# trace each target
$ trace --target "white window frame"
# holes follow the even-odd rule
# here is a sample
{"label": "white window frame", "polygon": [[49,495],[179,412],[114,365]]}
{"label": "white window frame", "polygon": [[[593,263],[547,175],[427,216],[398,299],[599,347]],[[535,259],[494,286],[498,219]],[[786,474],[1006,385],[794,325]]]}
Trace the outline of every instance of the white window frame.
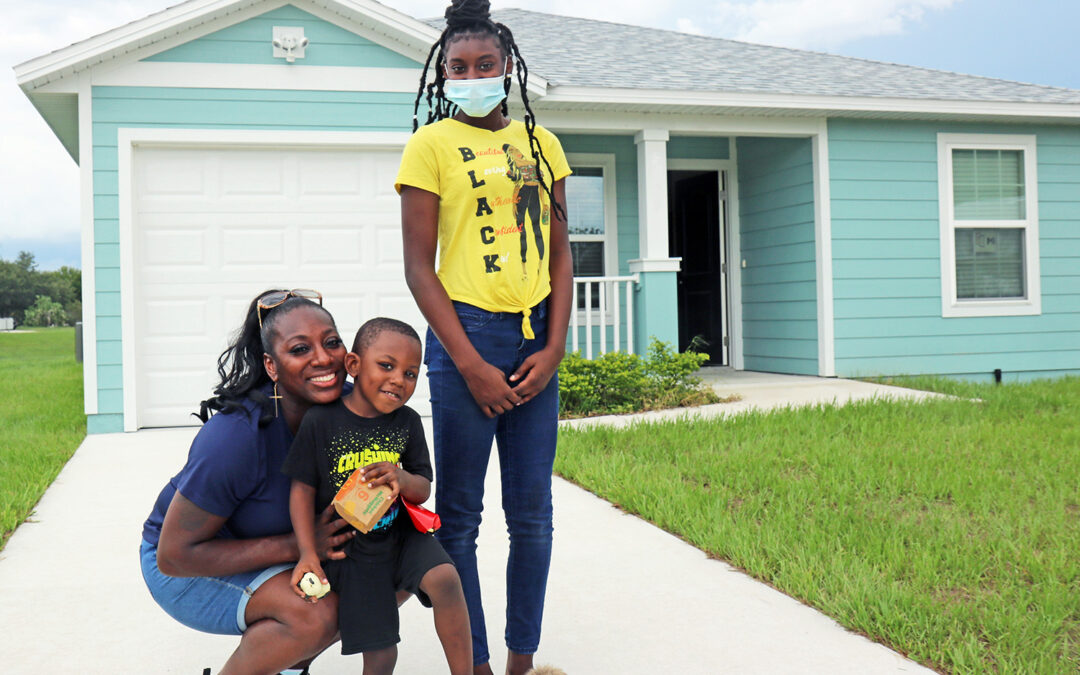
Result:
{"label": "white window frame", "polygon": [[[942,316],[946,318],[957,317],[1008,316],[1041,315],[1041,289],[1040,284],[1036,139],[1035,135],[975,134],[957,134],[939,133],[937,137],[941,252]],[[1025,191],[1025,218],[1018,220],[954,220],[953,149],[1000,150],[1018,150],[1023,152]],[[1025,271],[1026,297],[1013,299],[957,299],[956,288],[955,232],[957,228],[963,229],[978,228],[1024,229]]]}
{"label": "white window frame", "polygon": [[[614,154],[604,153],[567,153],[566,158],[571,168],[600,168],[603,173],[604,225],[604,235],[569,235],[570,242],[585,241],[601,241],[604,245],[604,268],[602,276],[618,276],[617,206],[616,163]],[[613,297],[606,297],[607,312],[610,316]],[[585,309],[579,306],[578,312],[583,321]],[[573,207],[568,204],[568,209]]]}

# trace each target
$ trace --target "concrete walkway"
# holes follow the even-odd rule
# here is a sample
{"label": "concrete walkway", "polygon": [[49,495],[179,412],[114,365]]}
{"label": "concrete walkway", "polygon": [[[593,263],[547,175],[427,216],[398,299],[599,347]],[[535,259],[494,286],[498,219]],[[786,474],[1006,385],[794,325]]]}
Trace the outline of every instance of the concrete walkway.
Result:
{"label": "concrete walkway", "polygon": [[[696,674],[840,674],[933,673],[881,646],[848,632],[827,617],[717,561],[676,538],[558,478],[554,484],[556,534],[540,663],[551,662],[573,675]],[[203,635],[175,623],[153,603],[141,579],[137,558],[141,526],[159,489],[182,464],[196,429],[186,428],[88,437],[40,502],[32,518],[19,527],[0,556],[0,633],[6,672],[23,674],[150,673],[200,674],[205,666],[220,667],[237,642],[235,638]],[[749,408],[849,401],[869,397],[922,397],[923,393],[834,379],[796,378],[716,370],[705,374],[718,390],[740,392],[742,401],[699,409],[694,414],[728,414]],[[502,668],[502,604],[507,543],[498,502],[496,453],[488,480],[488,520],[480,530],[480,568],[496,673]],[[412,600],[402,610],[402,641],[397,672],[412,675],[446,672],[429,612]],[[359,673],[362,659],[328,652],[314,663],[315,675]]]}

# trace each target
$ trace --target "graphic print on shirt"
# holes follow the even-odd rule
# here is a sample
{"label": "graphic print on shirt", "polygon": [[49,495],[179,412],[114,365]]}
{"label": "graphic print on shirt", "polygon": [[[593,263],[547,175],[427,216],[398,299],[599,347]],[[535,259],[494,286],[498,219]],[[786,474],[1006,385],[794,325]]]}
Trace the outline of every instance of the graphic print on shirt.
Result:
{"label": "graphic print on shirt", "polygon": [[[330,439],[327,449],[327,453],[330,460],[330,481],[336,493],[356,468],[361,468],[373,463],[385,461],[397,465],[406,447],[407,437],[404,430],[392,428],[374,430],[366,432],[356,429],[347,428],[338,430]],[[399,505],[395,502],[371,530],[373,532],[387,528],[393,521],[399,510]]]}
{"label": "graphic print on shirt", "polygon": [[[478,194],[475,215],[480,221],[479,234],[484,245],[500,248],[497,252],[482,254],[485,274],[500,273],[513,251],[514,244],[521,259],[523,279],[528,277],[530,267],[539,270],[543,264],[545,253],[545,244],[542,226],[549,226],[549,207],[540,187],[538,164],[509,143],[504,143],[500,148],[489,148],[478,153],[467,147],[458,148],[464,163],[477,159],[477,155],[489,156],[501,153],[505,158],[505,167],[494,165],[485,171],[485,177],[478,176],[475,169],[466,171],[473,190],[489,187],[488,178],[500,174],[514,185],[513,193],[508,203],[505,197],[497,196],[491,204],[486,194]],[[513,222],[493,225],[485,221],[487,217],[495,215],[492,207],[511,206]],[[534,264],[529,265],[530,235],[533,241]],[[515,242],[500,242],[501,237],[517,234]]]}

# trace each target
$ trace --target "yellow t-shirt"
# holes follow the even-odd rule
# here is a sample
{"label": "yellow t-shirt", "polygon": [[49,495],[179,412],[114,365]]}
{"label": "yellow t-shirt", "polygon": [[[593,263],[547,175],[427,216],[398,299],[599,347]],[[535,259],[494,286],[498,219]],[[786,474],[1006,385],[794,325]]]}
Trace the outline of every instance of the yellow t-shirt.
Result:
{"label": "yellow t-shirt", "polygon": [[537,179],[540,170],[548,187],[571,173],[558,139],[539,125],[533,130],[551,170],[533,160],[524,123],[515,120],[499,131],[484,130],[449,118],[420,128],[407,142],[395,186],[399,193],[403,184],[439,194],[437,274],[450,298],[494,312],[523,312],[523,332],[528,339],[534,337],[528,320],[530,309],[550,294],[549,252],[551,210],[548,196]]}

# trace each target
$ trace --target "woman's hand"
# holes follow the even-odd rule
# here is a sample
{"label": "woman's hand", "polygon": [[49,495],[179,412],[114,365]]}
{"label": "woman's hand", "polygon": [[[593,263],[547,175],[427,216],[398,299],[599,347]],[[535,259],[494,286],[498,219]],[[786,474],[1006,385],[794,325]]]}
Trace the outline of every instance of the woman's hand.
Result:
{"label": "woman's hand", "polygon": [[460,371],[474,399],[484,414],[491,418],[508,411],[523,402],[520,392],[510,386],[501,370],[482,360],[476,368],[464,369]]}
{"label": "woman's hand", "polygon": [[316,575],[322,584],[329,584],[328,580],[317,557],[302,557],[293,570],[291,578],[291,584],[293,592],[306,601],[306,602],[315,603],[319,600],[314,596],[308,596],[299,586],[300,581],[305,574],[310,572]]}
{"label": "woman's hand", "polygon": [[[332,503],[319,515],[316,521],[315,535],[316,539],[316,549],[320,559],[341,560],[347,555],[339,548],[356,535],[356,531],[344,519],[338,518]],[[342,532],[343,527],[347,530]]]}
{"label": "woman's hand", "polygon": [[391,489],[390,501],[395,501],[400,493],[400,470],[398,465],[384,461],[370,464],[361,468],[361,480],[365,482],[370,489],[387,484]]}
{"label": "woman's hand", "polygon": [[547,347],[546,348],[527,357],[518,369],[509,378],[510,382],[518,384],[513,388],[520,398],[520,404],[529,401],[545,389],[556,372],[563,356],[563,350],[557,348]]}

